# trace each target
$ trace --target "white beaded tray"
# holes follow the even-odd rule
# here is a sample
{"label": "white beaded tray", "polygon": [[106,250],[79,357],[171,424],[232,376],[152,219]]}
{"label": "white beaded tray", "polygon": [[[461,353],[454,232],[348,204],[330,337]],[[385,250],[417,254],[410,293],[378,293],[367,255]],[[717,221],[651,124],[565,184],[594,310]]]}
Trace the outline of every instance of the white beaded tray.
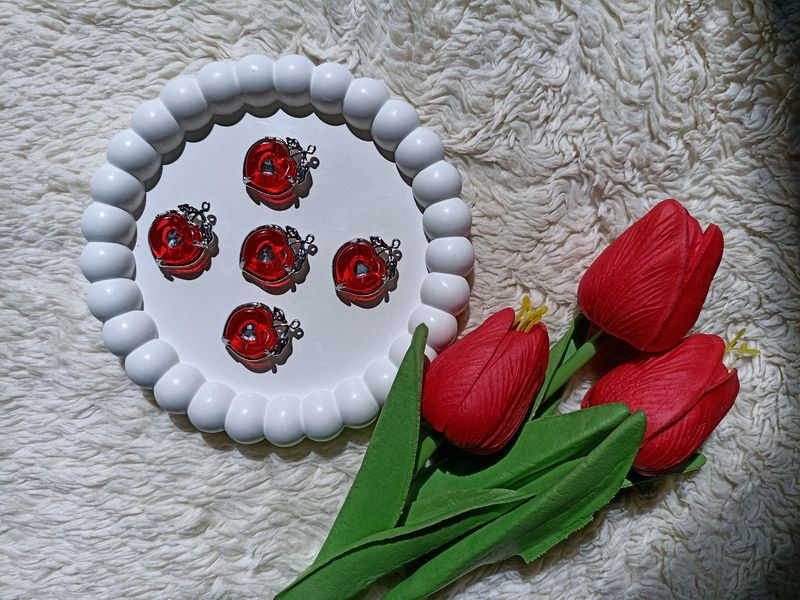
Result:
{"label": "white beaded tray", "polygon": [[[444,158],[444,148],[437,134],[421,125],[414,107],[390,97],[383,83],[369,78],[355,79],[345,67],[330,62],[315,67],[307,58],[291,54],[274,61],[258,54],[237,61],[208,63],[195,78],[181,76],[167,83],[158,98],[144,103],[133,114],[131,128],[116,135],[109,144],[106,163],[91,180],[92,204],[85,210],[81,225],[88,243],[81,257],[81,270],[91,283],[87,299],[91,313],[103,322],[103,341],[114,354],[125,357],[125,370],[134,383],[153,390],[157,403],[170,412],[185,413],[198,429],[211,432],[225,431],[237,442],[253,443],[265,438],[275,445],[291,445],[306,437],[329,440],[346,427],[361,427],[372,421],[385,399],[414,328],[422,321],[429,325],[429,357],[449,344],[458,332],[455,316],[467,306],[470,290],[465,277],[473,267],[474,253],[467,236],[472,222],[468,206],[460,199],[461,176]],[[242,160],[249,145],[264,136],[294,137],[303,145],[316,144],[320,167],[314,171],[311,193],[296,206],[281,212],[254,203],[246,195],[241,179]],[[198,205],[210,201],[220,248],[209,270],[196,279],[167,281],[155,265],[147,241],[147,231],[155,215],[183,203]],[[238,252],[245,234],[257,225],[272,223],[296,227],[304,235],[314,233],[318,253],[309,258],[310,274],[294,291],[273,297],[244,280],[238,268]],[[281,307],[289,319],[300,319],[305,335],[294,342],[292,356],[274,372],[254,373],[229,358],[220,339],[225,319],[232,309],[248,301]],[[330,261],[341,242],[372,235],[402,240],[398,284],[384,304],[368,309],[342,304],[333,291]]]}

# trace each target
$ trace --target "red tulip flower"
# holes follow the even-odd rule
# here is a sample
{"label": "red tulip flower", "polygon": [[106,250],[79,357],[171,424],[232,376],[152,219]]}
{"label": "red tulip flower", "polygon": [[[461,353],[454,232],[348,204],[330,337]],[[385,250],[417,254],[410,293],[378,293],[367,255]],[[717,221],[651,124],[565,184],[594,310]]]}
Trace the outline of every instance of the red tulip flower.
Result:
{"label": "red tulip flower", "polygon": [[582,408],[615,402],[624,403],[633,411],[643,410],[647,418],[647,426],[642,445],[632,466],[643,475],[655,475],[669,471],[685,462],[699,447],[729,411],[739,391],[737,370],[727,370],[722,361],[727,348],[719,336],[696,334],[685,339],[670,351],[650,356],[615,368],[599,380],[586,394],[582,402]]}
{"label": "red tulip flower", "polygon": [[704,233],[699,224],[678,201],[670,199],[661,202],[628,229],[599,255],[583,276],[578,289],[578,304],[588,319],[613,336],[620,338],[639,350],[650,352],[663,351],[675,345],[695,323],[707,295],[710,284],[720,262],[723,249],[723,235],[717,226],[711,224]]}
{"label": "red tulip flower", "polygon": [[422,397],[422,414],[434,429],[442,433],[451,444],[476,454],[489,454],[500,450],[514,435],[522,424],[543,381],[549,355],[549,341],[546,327],[539,320],[546,309],[532,310],[527,297],[518,316],[511,308],[499,311],[474,330],[449,347],[432,362],[425,376]]}

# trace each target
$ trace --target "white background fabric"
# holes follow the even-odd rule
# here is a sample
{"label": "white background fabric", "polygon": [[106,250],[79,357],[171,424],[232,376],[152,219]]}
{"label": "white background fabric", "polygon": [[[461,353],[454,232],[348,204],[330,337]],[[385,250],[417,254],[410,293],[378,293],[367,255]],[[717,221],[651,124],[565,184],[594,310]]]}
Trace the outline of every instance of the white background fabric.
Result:
{"label": "white background fabric", "polygon": [[[704,447],[710,463],[694,476],[671,478],[647,491],[624,493],[589,526],[528,567],[517,559],[480,569],[440,593],[440,598],[796,598],[800,521],[798,387],[798,25],[797,6],[741,2],[508,2],[266,2],[260,0],[184,3],[172,1],[1,2],[0,13],[0,598],[269,598],[311,562],[360,464],[371,430],[348,432],[328,444],[306,442],[292,449],[237,445],[224,435],[201,435],[182,417],[169,416],[125,376],[120,361],[101,346],[101,326],[88,312],[77,260],[84,243],[79,228],[92,172],[103,163],[110,136],[128,126],[131,112],[173,76],[196,73],[209,60],[262,52],[275,57],[291,52],[344,63],[358,75],[384,79],[394,95],[418,106],[423,122],[443,136],[448,156],[465,175],[464,197],[473,207],[477,259],[468,328],[526,293],[552,308],[546,320],[555,338],[572,316],[578,278],[599,250],[664,196],[681,199],[702,224],[717,223],[725,233],[726,252],[696,330],[730,336],[742,325],[764,355],[739,365],[742,387],[737,403]],[[577,408],[579,389],[565,407]]]}

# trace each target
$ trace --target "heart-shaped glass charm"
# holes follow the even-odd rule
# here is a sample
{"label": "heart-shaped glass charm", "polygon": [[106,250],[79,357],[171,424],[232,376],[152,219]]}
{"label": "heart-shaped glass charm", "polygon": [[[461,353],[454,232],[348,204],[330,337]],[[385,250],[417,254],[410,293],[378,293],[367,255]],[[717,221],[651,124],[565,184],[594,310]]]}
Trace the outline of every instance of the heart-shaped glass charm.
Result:
{"label": "heart-shaped glass charm", "polygon": [[265,225],[252,230],[245,239],[240,252],[240,267],[246,279],[273,293],[281,293],[297,280],[297,276],[305,266],[314,236],[309,235],[302,239],[296,229],[289,226],[282,228],[276,225]]}
{"label": "heart-shaped glass charm", "polygon": [[297,190],[306,179],[309,170],[319,165],[318,158],[307,158],[317,150],[313,145],[303,150],[298,141],[292,138],[283,139],[272,137],[266,137],[253,144],[248,150],[244,161],[243,174],[243,181],[250,195],[254,200],[278,207],[290,205],[297,199]]}
{"label": "heart-shaped glass charm", "polygon": [[157,265],[167,277],[191,278],[200,275],[210,264],[211,256],[208,248],[213,239],[213,226],[216,222],[214,215],[206,215],[211,206],[204,202],[200,210],[185,204],[179,206],[179,210],[172,210],[156,216],[148,232],[148,241]]}
{"label": "heart-shaped glass charm", "polygon": [[337,294],[348,302],[365,303],[380,299],[387,293],[388,285],[397,277],[397,263],[400,254],[398,250],[401,241],[394,239],[390,247],[381,237],[373,236],[368,240],[360,238],[349,241],[340,247],[333,260],[333,276]]}
{"label": "heart-shaped glass charm", "polygon": [[222,340],[228,350],[238,361],[248,365],[256,366],[270,361],[284,352],[301,325],[296,320],[288,324],[282,311],[276,307],[272,309],[262,303],[247,303],[239,306],[233,310],[225,323]]}

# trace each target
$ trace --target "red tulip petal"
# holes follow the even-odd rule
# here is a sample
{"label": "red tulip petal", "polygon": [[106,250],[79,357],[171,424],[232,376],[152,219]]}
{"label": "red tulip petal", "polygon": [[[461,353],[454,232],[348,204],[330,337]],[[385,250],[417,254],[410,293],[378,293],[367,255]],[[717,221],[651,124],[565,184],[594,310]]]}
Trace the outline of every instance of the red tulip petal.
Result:
{"label": "red tulip petal", "polygon": [[458,410],[452,413],[444,432],[449,441],[460,447],[476,453],[487,454],[499,450],[513,437],[526,415],[535,394],[542,382],[549,352],[549,343],[546,328],[540,325],[527,334],[510,330],[490,364],[483,372],[468,395],[464,396]]}
{"label": "red tulip petal", "polygon": [[634,468],[644,475],[655,475],[675,468],[688,459],[700,446],[716,427],[730,409],[739,391],[739,383],[737,371],[733,369],[724,381],[707,391],[685,416],[668,429],[653,437],[644,443],[634,462]]}
{"label": "red tulip petal", "polygon": [[[723,251],[724,241],[720,229],[714,225],[710,225],[704,234],[694,234],[689,237],[695,239],[695,244],[690,247],[690,254],[686,281],[680,286],[681,292],[676,305],[658,335],[647,344],[648,351],[657,351],[667,349],[676,343],[695,323],[707,296],[711,282],[720,263]],[[690,217],[690,229],[700,232],[700,227],[696,220]]]}
{"label": "red tulip petal", "polygon": [[578,304],[589,319],[606,331],[640,349],[647,349],[646,344],[661,332],[668,315],[672,312],[685,279],[688,260],[688,213],[680,203],[672,199],[663,201],[630,227],[598,256],[581,279],[578,291]]}
{"label": "red tulip petal", "polygon": [[[715,371],[711,378],[707,389],[714,387],[722,383],[728,379],[730,372],[723,362],[722,361],[722,356],[716,366]],[[724,347],[723,349],[723,358],[724,356]]]}
{"label": "red tulip petal", "polygon": [[515,313],[513,309],[506,308],[489,317],[483,324],[457,341],[445,350],[433,361],[425,374],[422,401],[422,415],[437,431],[443,432],[448,420],[468,395],[474,384],[491,360],[513,323]]}
{"label": "red tulip petal", "polygon": [[[535,344],[535,354],[528,364],[531,371],[527,375],[526,383],[521,386],[516,396],[517,400],[511,405],[512,410],[507,413],[500,425],[481,445],[481,449],[473,452],[481,454],[489,454],[500,450],[516,433],[527,415],[532,403],[543,382],[549,357],[549,336],[546,328],[543,324],[539,324],[526,335],[538,337],[531,343]],[[497,368],[502,368],[498,363]]]}
{"label": "red tulip petal", "polygon": [[719,381],[719,370],[724,352],[724,342],[717,336],[696,334],[687,338],[670,351],[647,358],[638,362],[624,364],[605,375],[587,392],[582,402],[582,407],[615,402],[625,403],[632,411],[643,410],[647,417],[646,441],[671,426],[685,415],[705,391]]}

